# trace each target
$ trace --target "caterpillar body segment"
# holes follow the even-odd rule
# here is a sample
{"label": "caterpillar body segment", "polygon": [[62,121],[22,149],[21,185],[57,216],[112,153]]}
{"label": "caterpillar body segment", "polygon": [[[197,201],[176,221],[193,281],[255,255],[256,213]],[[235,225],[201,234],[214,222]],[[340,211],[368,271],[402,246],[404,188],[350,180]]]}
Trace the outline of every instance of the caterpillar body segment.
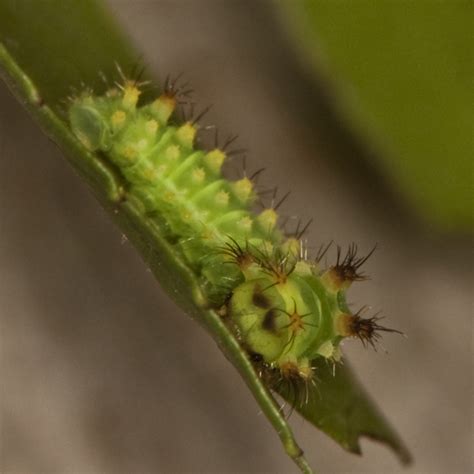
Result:
{"label": "caterpillar body segment", "polygon": [[102,152],[120,172],[126,184],[127,198],[136,201],[149,219],[156,219],[165,232],[165,236],[180,252],[187,263],[197,275],[210,304],[217,308],[224,306],[236,336],[252,356],[259,359],[264,370],[278,374],[284,380],[313,381],[312,361],[319,357],[335,362],[341,358],[339,347],[342,338],[356,337],[373,345],[379,331],[389,330],[379,325],[376,318],[363,319],[360,314],[350,315],[345,302],[345,292],[352,282],[364,278],[357,271],[365,259],[355,257],[355,247],[350,247],[347,257],[341,258],[339,249],[336,264],[325,271],[319,267],[318,259],[311,261],[301,255],[299,238],[287,238],[277,225],[277,205],[257,213],[252,208],[257,196],[253,181],[246,177],[236,181],[229,181],[220,173],[227,156],[226,151],[218,148],[208,151],[196,148],[194,144],[198,126],[192,122],[176,123],[171,120],[178,101],[174,87],[166,87],[164,93],[151,103],[139,106],[140,89],[136,82],[126,80],[122,86],[112,89],[100,97],[87,92],[73,100],[69,110],[69,119],[73,132],[88,150]]}

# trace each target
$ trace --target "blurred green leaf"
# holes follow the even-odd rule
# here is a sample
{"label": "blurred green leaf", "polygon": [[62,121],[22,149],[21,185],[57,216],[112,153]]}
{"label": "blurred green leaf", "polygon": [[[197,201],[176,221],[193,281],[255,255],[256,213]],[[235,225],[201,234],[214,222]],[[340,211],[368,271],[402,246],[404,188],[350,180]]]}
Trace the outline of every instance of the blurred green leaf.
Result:
{"label": "blurred green leaf", "polygon": [[469,0],[396,2],[385,0],[344,1],[311,0],[285,1],[285,12],[291,23],[295,41],[310,62],[319,73],[323,68],[335,84],[339,107],[357,131],[378,147],[381,167],[390,178],[392,183],[416,209],[421,216],[443,228],[462,231],[471,230],[474,221],[473,204],[473,141],[472,126],[474,117],[472,80],[474,59],[473,52],[473,2]]}
{"label": "blurred green leaf", "polygon": [[105,88],[100,73],[109,78],[117,76],[116,64],[120,64],[125,70],[138,64],[138,54],[102,4],[94,0],[67,1],[63,0],[0,0],[0,41],[5,45],[20,67],[24,68],[37,87],[41,92],[43,100],[56,111],[64,108],[63,100],[72,93],[72,88],[84,89],[84,84],[99,91]]}

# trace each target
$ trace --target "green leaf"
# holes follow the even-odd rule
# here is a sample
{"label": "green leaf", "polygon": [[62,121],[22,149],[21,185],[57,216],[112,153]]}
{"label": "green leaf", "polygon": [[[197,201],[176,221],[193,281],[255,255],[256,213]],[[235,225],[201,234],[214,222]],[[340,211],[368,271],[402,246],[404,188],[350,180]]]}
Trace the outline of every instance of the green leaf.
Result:
{"label": "green leaf", "polygon": [[472,168],[473,139],[472,126],[474,119],[472,78],[474,61],[472,28],[473,2],[468,0],[399,2],[375,0],[352,2],[316,0],[285,1],[284,16],[290,23],[295,45],[301,52],[304,65],[312,65],[319,76],[323,72],[330,80],[335,89],[335,102],[341,113],[358,133],[381,152],[370,156],[379,159],[372,164],[379,167],[404,199],[427,221],[447,230],[472,231],[474,222]]}
{"label": "green leaf", "polygon": [[[123,65],[136,63],[137,54],[104,9],[94,1],[66,2],[62,0],[34,2],[14,0],[0,2],[0,75],[43,130],[64,152],[69,162],[88,183],[99,201],[141,255],[159,281],[179,305],[209,332],[225,355],[240,373],[265,414],[277,432],[287,453],[304,473],[311,471],[279,406],[256,372],[246,353],[217,313],[207,308],[197,279],[172,246],[163,238],[160,226],[142,214],[132,201],[127,200],[121,179],[114,170],[101,156],[87,152],[72,134],[62,114],[62,102],[70,92],[70,86],[81,82],[100,91],[104,86],[97,75],[100,70],[109,78],[116,76],[115,63]],[[304,416],[350,451],[359,452],[358,441],[359,435],[367,435],[385,442],[395,450],[403,461],[407,461],[409,456],[394,432],[359,386],[347,368],[337,370],[336,377],[322,367],[319,373],[321,401],[307,406],[302,412]]]}
{"label": "green leaf", "polygon": [[99,73],[109,78],[116,76],[116,63],[125,68],[131,67],[137,63],[139,56],[125,36],[114,22],[101,3],[91,0],[82,0],[78,2],[71,2],[59,0],[43,0],[36,2],[24,0],[1,0],[0,5],[0,39],[18,64],[27,71],[29,76],[41,92],[43,100],[55,111],[61,110],[63,106],[62,101],[72,93],[72,86],[82,90],[81,83],[100,91],[105,88]]}
{"label": "green leaf", "polygon": [[360,454],[361,450],[359,442],[361,436],[365,436],[390,445],[397,453],[402,463],[407,464],[411,462],[411,455],[401,440],[393,430],[355,377],[347,362],[337,365],[334,369],[324,360],[320,359],[313,362],[318,378],[318,387],[309,387],[308,402],[298,409],[302,416],[334,439],[346,449],[354,453]]}

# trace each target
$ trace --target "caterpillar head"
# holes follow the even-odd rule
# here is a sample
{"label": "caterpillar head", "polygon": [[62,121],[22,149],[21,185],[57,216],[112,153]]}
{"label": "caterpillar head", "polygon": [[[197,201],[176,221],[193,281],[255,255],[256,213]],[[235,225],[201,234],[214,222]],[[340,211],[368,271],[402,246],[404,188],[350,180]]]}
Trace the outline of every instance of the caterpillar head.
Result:
{"label": "caterpillar head", "polygon": [[88,150],[93,151],[100,149],[106,149],[110,146],[111,140],[111,132],[109,126],[103,116],[95,107],[87,104],[87,101],[81,101],[74,104],[69,110],[69,118],[72,130],[76,136],[80,141]]}
{"label": "caterpillar head", "polygon": [[128,117],[134,113],[141,92],[134,81],[127,80],[117,88],[110,89],[105,96],[101,97],[94,96],[89,90],[78,97],[72,99],[72,104],[69,110],[69,120],[73,132],[85,147],[91,151],[100,150],[105,151],[110,149],[113,139],[113,135],[126,125]]}

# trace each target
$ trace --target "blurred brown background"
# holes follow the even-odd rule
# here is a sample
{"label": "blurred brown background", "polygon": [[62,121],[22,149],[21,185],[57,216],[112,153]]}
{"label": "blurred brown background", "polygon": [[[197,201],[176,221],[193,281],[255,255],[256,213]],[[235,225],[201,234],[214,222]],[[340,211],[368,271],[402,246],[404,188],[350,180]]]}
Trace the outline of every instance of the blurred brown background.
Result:
{"label": "blurred brown background", "polygon": [[[0,89],[0,257],[1,405],[0,472],[29,474],[76,473],[293,473],[297,470],[284,454],[276,436],[243,383],[209,337],[164,295],[137,255],[112,224],[54,146],[41,133],[2,85]],[[263,182],[293,192],[282,213],[315,218],[308,237],[315,247],[332,239],[343,245],[356,241],[364,253],[378,241],[379,249],[366,266],[373,280],[354,286],[349,296],[355,307],[367,304],[387,315],[387,325],[405,330],[409,339],[388,335],[383,344],[388,353],[364,350],[357,341],[346,343],[345,350],[363,381],[414,452],[415,463],[408,473],[471,473],[472,409],[472,246],[469,239],[438,234],[418,224],[409,211],[366,164],[366,150],[339,125],[328,106],[327,94],[306,77],[272,16],[269,2],[217,1],[109,1],[157,76],[183,72],[193,85],[201,105],[216,104],[205,120],[219,125],[222,133],[240,133],[239,145],[249,147],[248,169],[267,168]],[[310,462],[322,473],[394,473],[403,471],[392,454],[383,447],[363,440],[364,458],[345,453],[338,445],[294,415],[291,421]]]}

